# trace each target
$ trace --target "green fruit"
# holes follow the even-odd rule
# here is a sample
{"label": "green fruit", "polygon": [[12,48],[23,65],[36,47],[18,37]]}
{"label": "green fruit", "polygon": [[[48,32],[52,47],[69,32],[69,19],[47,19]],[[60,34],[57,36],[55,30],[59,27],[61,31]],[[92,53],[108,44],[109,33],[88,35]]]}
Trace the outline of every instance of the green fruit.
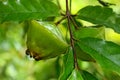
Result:
{"label": "green fruit", "polygon": [[51,58],[58,56],[61,54],[65,53],[69,45],[66,42],[63,38],[58,28],[54,26],[51,24],[40,22],[33,20],[34,21],[30,21],[29,24],[29,28],[27,34],[27,48],[28,48],[26,52],[26,54],[30,54],[29,55],[37,60],[39,60]]}

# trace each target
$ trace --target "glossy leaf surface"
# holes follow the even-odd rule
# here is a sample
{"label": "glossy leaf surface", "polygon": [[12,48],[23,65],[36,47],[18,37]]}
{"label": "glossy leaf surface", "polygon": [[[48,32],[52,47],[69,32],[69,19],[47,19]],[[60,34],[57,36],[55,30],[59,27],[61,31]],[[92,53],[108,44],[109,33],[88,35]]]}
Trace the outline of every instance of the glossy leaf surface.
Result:
{"label": "glossy leaf surface", "polygon": [[6,0],[8,1],[3,2],[5,1],[2,2],[1,0],[0,5],[0,22],[9,21],[21,21],[26,20],[37,19],[41,19],[53,16],[58,16],[59,14],[58,7],[53,3],[49,0],[44,0],[46,1],[42,0],[14,0],[10,1],[12,0]]}
{"label": "glossy leaf surface", "polygon": [[72,72],[72,74],[70,76],[67,80],[84,80],[82,76],[78,70],[76,69],[75,68]]}
{"label": "glossy leaf surface", "polygon": [[97,38],[104,39],[105,35],[105,28],[104,27],[96,28],[91,28],[87,27],[89,28],[80,28],[80,30],[76,30],[74,33],[74,36],[77,38],[81,38],[92,37]]}
{"label": "glossy leaf surface", "polygon": [[72,49],[70,48],[68,53],[64,55],[64,60],[63,71],[59,78],[59,80],[67,80],[71,73],[72,73],[74,66],[74,60],[73,56]]}
{"label": "glossy leaf surface", "polygon": [[81,47],[81,49],[93,57],[103,68],[104,69],[111,71],[115,71],[119,73],[120,73],[120,46],[114,43],[106,41],[101,39],[89,38],[84,38],[79,40],[81,41],[77,44]]}
{"label": "glossy leaf surface", "polygon": [[[76,30],[74,33],[75,38],[76,40],[80,38],[92,37],[97,38],[104,39],[105,35],[105,28],[103,27],[99,27],[101,28],[81,28],[80,30]],[[78,44],[75,44],[77,56],[79,59],[86,61],[94,61],[92,62],[96,61],[88,54],[80,48]],[[77,43],[77,42],[76,41],[76,43]]]}
{"label": "glossy leaf surface", "polygon": [[84,79],[85,80],[98,80],[95,76],[86,71],[82,71],[82,75]]}
{"label": "glossy leaf surface", "polygon": [[117,32],[120,33],[120,24],[119,26],[120,20],[120,16],[114,13],[112,9],[110,8],[103,7],[99,6],[87,6],[85,7],[78,12],[78,14],[77,18],[79,18],[92,23],[96,24],[100,24],[113,29]]}

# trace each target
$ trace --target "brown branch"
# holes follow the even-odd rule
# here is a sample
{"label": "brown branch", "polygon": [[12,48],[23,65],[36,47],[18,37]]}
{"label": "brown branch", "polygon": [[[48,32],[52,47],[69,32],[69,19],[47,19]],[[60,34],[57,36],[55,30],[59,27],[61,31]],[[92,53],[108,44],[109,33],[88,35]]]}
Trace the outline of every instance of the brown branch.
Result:
{"label": "brown branch", "polygon": [[70,20],[70,16],[71,16],[68,6],[68,0],[66,0],[66,14],[68,23],[68,27],[70,34],[70,43],[72,48],[74,59],[74,68],[79,69],[79,66],[78,65],[76,51],[74,45],[75,44],[74,41],[73,35],[70,23],[71,18]]}
{"label": "brown branch", "polygon": [[79,29],[78,25],[77,25],[71,15],[70,18],[75,28],[75,29]]}

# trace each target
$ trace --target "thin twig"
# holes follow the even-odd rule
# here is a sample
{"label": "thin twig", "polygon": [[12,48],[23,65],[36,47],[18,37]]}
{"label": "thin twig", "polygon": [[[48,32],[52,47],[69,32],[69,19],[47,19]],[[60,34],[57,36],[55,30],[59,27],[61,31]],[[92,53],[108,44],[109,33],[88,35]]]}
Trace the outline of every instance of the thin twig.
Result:
{"label": "thin twig", "polygon": [[77,57],[76,52],[74,45],[74,40],[72,30],[70,24],[70,16],[71,16],[68,6],[68,0],[66,0],[66,14],[68,23],[68,27],[70,34],[70,43],[73,51],[74,61],[74,68],[79,69],[77,61]]}
{"label": "thin twig", "polygon": [[65,18],[67,18],[66,14],[65,16],[60,19],[60,20],[55,23],[56,26],[62,22]]}
{"label": "thin twig", "polygon": [[77,25],[71,15],[70,18],[75,28],[75,29],[79,29],[78,25]]}
{"label": "thin twig", "polygon": [[105,7],[109,7],[111,5],[117,5],[115,4],[114,4],[102,1],[103,0],[97,0],[99,3]]}

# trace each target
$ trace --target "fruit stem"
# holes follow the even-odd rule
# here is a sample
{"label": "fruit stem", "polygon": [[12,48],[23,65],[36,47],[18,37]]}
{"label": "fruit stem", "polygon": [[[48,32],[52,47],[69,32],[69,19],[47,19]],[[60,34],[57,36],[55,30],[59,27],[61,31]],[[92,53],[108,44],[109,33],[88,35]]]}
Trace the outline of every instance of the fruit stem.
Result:
{"label": "fruit stem", "polygon": [[74,68],[79,69],[79,66],[78,65],[76,51],[74,45],[74,39],[71,27],[70,22],[71,18],[71,14],[68,7],[68,0],[66,0],[66,14],[68,23],[68,27],[70,34],[70,43],[72,48],[74,59]]}

